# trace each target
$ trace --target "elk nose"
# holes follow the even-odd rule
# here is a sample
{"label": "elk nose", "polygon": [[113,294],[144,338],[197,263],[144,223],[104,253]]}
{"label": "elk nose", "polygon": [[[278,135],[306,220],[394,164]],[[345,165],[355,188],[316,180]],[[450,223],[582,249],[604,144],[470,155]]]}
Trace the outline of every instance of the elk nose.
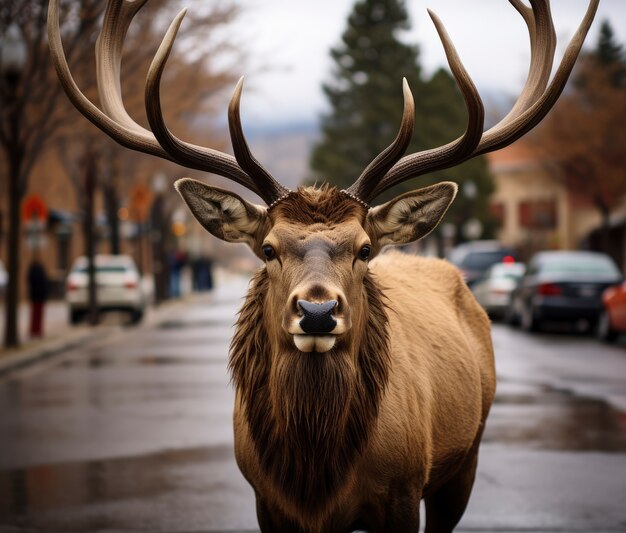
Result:
{"label": "elk nose", "polygon": [[337,321],[332,314],[333,311],[338,304],[337,300],[331,300],[321,303],[314,303],[304,300],[297,300],[298,309],[302,310],[303,316],[298,324],[306,334],[321,333],[325,334],[330,332],[337,326]]}

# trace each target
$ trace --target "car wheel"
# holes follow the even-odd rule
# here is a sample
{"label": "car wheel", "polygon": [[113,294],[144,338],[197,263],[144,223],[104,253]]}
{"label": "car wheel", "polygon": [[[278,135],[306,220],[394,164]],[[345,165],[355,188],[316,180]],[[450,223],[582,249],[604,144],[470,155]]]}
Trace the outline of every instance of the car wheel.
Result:
{"label": "car wheel", "polygon": [[596,336],[598,339],[604,342],[613,342],[617,339],[618,333],[611,327],[609,314],[608,314],[607,310],[603,310],[600,316],[597,321],[595,330]]}
{"label": "car wheel", "polygon": [[504,322],[512,326],[519,326],[519,316],[515,311],[511,303],[505,310],[503,318]]}
{"label": "car wheel", "polygon": [[83,321],[85,315],[85,311],[75,310],[70,310],[70,312],[69,321],[71,325],[76,325]]}
{"label": "car wheel", "polygon": [[139,324],[143,318],[143,313],[144,315],[143,309],[135,309],[131,311],[131,323],[134,324]]}
{"label": "car wheel", "polygon": [[523,330],[527,332],[536,332],[540,330],[541,325],[539,320],[535,316],[531,306],[523,306],[520,319],[520,325]]}

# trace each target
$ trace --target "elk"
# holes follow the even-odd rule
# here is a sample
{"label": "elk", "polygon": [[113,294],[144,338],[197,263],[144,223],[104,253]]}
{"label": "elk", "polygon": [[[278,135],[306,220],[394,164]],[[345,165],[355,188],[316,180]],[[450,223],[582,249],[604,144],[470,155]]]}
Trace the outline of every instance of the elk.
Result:
{"label": "elk", "polygon": [[165,125],[160,106],[159,83],[185,11],[180,13],[169,28],[146,76],[146,111],[151,131],[131,120],[122,103],[119,78],[122,45],[131,20],[146,0],[109,0],[96,50],[99,94],[102,110],[89,101],[76,86],[64,56],[59,29],[58,0],[50,0],[48,25],[51,53],[61,81],[71,101],[93,123],[123,146],[231,179],[257,194],[267,205],[255,205],[236,194],[187,178],[176,181],[176,188],[201,225],[220,240],[246,243],[265,264],[253,278],[232,339],[229,366],[236,391],[234,415],[235,455],[241,471],[255,491],[258,521],[263,532],[346,532],[358,529],[399,533],[419,530],[419,501],[425,499],[427,533],[451,533],[465,510],[475,477],[479,444],[495,391],[495,373],[489,322],[454,267],[442,260],[380,252],[384,246],[409,243],[425,236],[437,226],[456,195],[457,185],[446,182],[405,193],[381,205],[369,206],[378,195],[404,180],[453,165],[512,143],[540,122],[562,92],[594,16],[599,0],[590,0],[586,14],[551,80],[556,40],[548,0],[509,0],[525,21],[530,36],[531,56],[528,78],[509,115],[489,130],[483,131],[484,109],[480,98],[439,18],[430,13],[445,49],[449,65],[467,104],[468,126],[463,136],[444,146],[404,156],[413,131],[414,103],[407,82],[403,82],[404,110],[399,131],[391,145],[376,157],[346,191],[327,185],[289,190],[276,181],[251,154],[240,123],[241,80],[227,109],[234,156],[181,141]]}

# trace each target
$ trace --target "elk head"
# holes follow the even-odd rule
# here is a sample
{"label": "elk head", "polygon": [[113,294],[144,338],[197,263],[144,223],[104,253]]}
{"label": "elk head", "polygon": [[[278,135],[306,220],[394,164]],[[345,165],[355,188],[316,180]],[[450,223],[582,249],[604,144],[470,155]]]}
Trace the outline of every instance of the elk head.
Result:
{"label": "elk head", "polygon": [[[455,184],[446,182],[407,193],[383,205],[371,209],[356,196],[332,187],[306,188],[286,193],[266,207],[250,203],[236,194],[209,186],[195,180],[183,179],[176,182],[176,187],[198,221],[213,235],[228,242],[244,242],[264,261],[269,280],[271,307],[279,315],[267,325],[277,324],[270,337],[279,340],[284,349],[295,346],[301,352],[328,352],[338,342],[355,344],[360,335],[351,335],[353,324],[363,324],[363,280],[368,271],[367,264],[385,245],[409,243],[426,235],[438,224],[455,196],[457,188]],[[411,139],[414,111],[413,99],[408,84],[404,81],[405,105],[401,129],[390,152],[398,154]],[[238,108],[242,82],[240,80],[230,106],[231,130],[238,131]],[[385,153],[386,162],[376,161],[377,165],[391,167],[389,156]]]}
{"label": "elk head", "polygon": [[48,25],[51,53],[61,81],[73,104],[93,123],[124,146],[179,163],[187,167],[211,172],[227,177],[253,191],[266,202],[267,207],[250,203],[236,194],[189,179],[179,180],[175,186],[199,222],[213,235],[228,242],[245,242],[266,265],[272,307],[279,316],[272,321],[272,336],[286,348],[295,348],[301,352],[327,352],[339,343],[356,344],[363,321],[364,280],[368,273],[367,263],[387,244],[405,244],[425,236],[438,224],[456,194],[456,184],[442,183],[404,194],[383,205],[370,208],[369,203],[382,192],[403,181],[431,171],[451,167],[477,155],[502,148],[522,136],[542,120],[558,98],[568,78],[597,8],[598,0],[591,0],[581,25],[573,37],[551,82],[550,78],[556,43],[548,0],[530,0],[531,8],[518,0],[509,0],[527,24],[531,45],[531,60],[528,78],[510,114],[489,130],[483,131],[484,111],[481,99],[440,20],[429,11],[443,44],[449,65],[465,99],[469,122],[465,134],[447,145],[402,157],[413,132],[414,104],[407,82],[403,82],[404,112],[400,129],[393,143],[374,159],[350,188],[342,191],[327,186],[290,191],[278,183],[251,154],[241,128],[239,109],[243,81],[239,81],[229,107],[229,126],[235,157],[185,142],[174,136],[165,125],[160,104],[160,80],[185,11],[176,16],[158,50],[146,78],[146,111],[151,131],[134,122],[123,107],[119,80],[122,45],[131,20],[147,0],[108,0],[102,30],[97,45],[97,75],[102,111],[90,102],[76,86],[63,53],[58,20],[58,0],[50,0]]}

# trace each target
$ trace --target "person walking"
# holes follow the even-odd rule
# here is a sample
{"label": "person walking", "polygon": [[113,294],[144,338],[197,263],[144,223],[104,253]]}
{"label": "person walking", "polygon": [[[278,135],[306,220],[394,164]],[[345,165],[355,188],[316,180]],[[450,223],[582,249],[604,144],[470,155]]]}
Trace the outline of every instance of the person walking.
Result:
{"label": "person walking", "polygon": [[48,278],[44,266],[39,259],[35,258],[31,263],[28,270],[27,277],[29,296],[29,300],[31,305],[30,338],[39,338],[43,337],[44,329],[44,309],[45,303],[48,297]]}

